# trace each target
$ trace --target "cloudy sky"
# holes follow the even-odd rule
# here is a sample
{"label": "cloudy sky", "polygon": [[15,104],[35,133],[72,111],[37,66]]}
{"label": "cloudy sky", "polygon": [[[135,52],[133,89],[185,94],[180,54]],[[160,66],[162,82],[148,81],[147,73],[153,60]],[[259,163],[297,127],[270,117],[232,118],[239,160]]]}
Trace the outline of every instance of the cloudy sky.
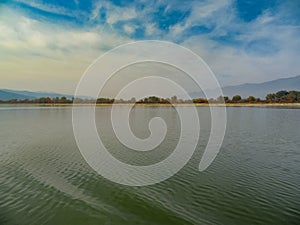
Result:
{"label": "cloudy sky", "polygon": [[162,40],[174,42],[189,48],[204,59],[216,75],[222,86],[250,82],[260,82],[285,77],[300,75],[299,55],[300,51],[300,0],[262,0],[258,1],[246,0],[143,0],[136,1],[120,0],[107,1],[103,0],[13,0],[9,1],[1,0],[0,5],[0,89],[4,88],[41,91],[53,91],[65,93],[73,93],[77,83],[85,70],[93,60],[105,52],[119,45],[138,40]]}

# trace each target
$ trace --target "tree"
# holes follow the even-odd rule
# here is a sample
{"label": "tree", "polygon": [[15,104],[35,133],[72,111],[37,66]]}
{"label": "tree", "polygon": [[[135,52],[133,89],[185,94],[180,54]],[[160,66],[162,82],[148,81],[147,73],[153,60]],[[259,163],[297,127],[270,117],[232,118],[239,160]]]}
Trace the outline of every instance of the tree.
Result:
{"label": "tree", "polygon": [[171,98],[171,103],[176,103],[177,101],[177,96],[176,95],[172,97]]}
{"label": "tree", "polygon": [[193,102],[193,103],[197,104],[204,103],[208,103],[208,101],[206,99],[202,98],[196,98],[198,99],[194,99]]}
{"label": "tree", "polygon": [[59,101],[59,103],[66,103],[67,99],[65,96],[62,96]]}
{"label": "tree", "polygon": [[218,102],[222,102],[220,103],[227,102],[228,102],[229,98],[226,96],[220,96],[215,100]]}
{"label": "tree", "polygon": [[267,95],[266,98],[267,101],[275,101],[276,99],[276,94],[272,93],[271,93]]}
{"label": "tree", "polygon": [[55,103],[59,103],[59,99],[60,98],[56,97],[52,99],[52,102]]}
{"label": "tree", "polygon": [[160,99],[158,97],[154,96],[150,96],[148,99],[149,102],[152,103],[159,103]]}
{"label": "tree", "polygon": [[112,104],[113,102],[113,100],[108,98],[98,98],[96,102],[98,104]]}
{"label": "tree", "polygon": [[234,102],[238,102],[242,100],[241,96],[239,95],[235,95],[234,97],[233,95],[232,101]]}
{"label": "tree", "polygon": [[290,91],[287,97],[288,102],[298,102],[300,99],[300,92],[296,91]]}
{"label": "tree", "polygon": [[255,102],[256,100],[257,99],[253,96],[249,96],[247,99],[247,101],[251,102]]}
{"label": "tree", "polygon": [[289,92],[285,90],[281,90],[283,91],[278,91],[276,94],[276,98],[278,99],[282,99],[283,98],[289,94]]}
{"label": "tree", "polygon": [[45,97],[44,97],[37,99],[37,102],[40,104],[45,104],[50,103],[48,101],[50,98],[49,99]]}
{"label": "tree", "polygon": [[136,98],[134,97],[132,97],[130,101],[132,103],[136,103]]}

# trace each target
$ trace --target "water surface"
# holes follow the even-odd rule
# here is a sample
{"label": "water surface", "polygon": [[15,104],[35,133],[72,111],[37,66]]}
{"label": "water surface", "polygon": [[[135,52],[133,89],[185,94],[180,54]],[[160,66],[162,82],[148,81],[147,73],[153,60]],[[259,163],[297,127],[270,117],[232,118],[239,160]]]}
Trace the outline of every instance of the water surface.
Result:
{"label": "water surface", "polygon": [[[208,108],[198,107],[201,124],[201,139],[192,160],[175,176],[161,183],[145,187],[127,187],[110,182],[94,172],[83,159],[76,145],[72,130],[71,115],[72,110],[68,107],[0,107],[0,225],[38,225],[45,224],[49,225],[130,224],[216,224],[224,225],[243,224],[299,224],[300,218],[300,128],[300,109],[254,108],[227,108],[228,122],[226,136],[220,153],[210,167],[204,172],[196,171],[209,135],[210,128]],[[168,156],[178,141],[180,125],[176,111],[170,107],[136,107],[132,113],[130,120],[133,130],[138,137],[145,138],[150,134],[147,125],[151,118],[158,116],[163,117],[168,125],[168,133],[161,147],[146,154],[138,154],[125,148],[114,136],[110,124],[110,107],[98,107],[96,111],[96,124],[104,142],[114,156],[128,163],[139,165],[151,164]]]}

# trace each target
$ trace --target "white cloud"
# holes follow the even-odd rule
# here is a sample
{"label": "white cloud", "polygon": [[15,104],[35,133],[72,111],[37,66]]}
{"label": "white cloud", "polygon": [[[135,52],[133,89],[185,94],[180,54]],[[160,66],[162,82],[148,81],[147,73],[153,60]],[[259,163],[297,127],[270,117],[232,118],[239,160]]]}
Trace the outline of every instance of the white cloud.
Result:
{"label": "white cloud", "polygon": [[113,9],[108,9],[107,14],[108,14],[107,19],[107,23],[111,25],[112,25],[119,21],[125,21],[136,18],[137,15],[135,9],[131,8],[125,8],[113,7]]}
{"label": "white cloud", "polygon": [[[153,2],[153,6],[139,11],[130,6],[120,7],[106,1],[98,1],[89,17],[92,22],[97,22],[101,10],[105,10],[106,16],[106,26],[102,22],[92,28],[85,27],[81,29],[68,27],[63,25],[46,23],[26,17],[11,10],[2,10],[0,17],[0,56],[2,61],[0,66],[1,74],[7,74],[16,80],[22,73],[31,78],[30,72],[35,68],[41,75],[45,69],[44,78],[38,78],[36,74],[31,82],[39,82],[47,76],[51,77],[53,72],[64,79],[68,77],[69,81],[80,75],[90,62],[106,50],[131,41],[130,37],[138,27],[129,20],[135,20],[145,28],[145,38],[151,38],[175,41],[181,40],[184,46],[188,47],[204,58],[219,78],[222,85],[228,85],[249,82],[258,82],[300,74],[300,66],[298,57],[300,50],[300,26],[284,24],[282,18],[286,17],[287,11],[283,12],[279,10],[275,13],[267,10],[260,16],[254,20],[247,23],[238,18],[237,13],[232,0],[200,1],[193,1],[187,6],[161,0]],[[190,15],[167,30],[160,29],[153,13],[158,6],[166,6],[165,13],[175,9],[184,11],[191,9]],[[27,4],[48,12],[71,16],[84,15],[84,12],[71,12],[65,9],[45,4],[41,5],[35,0],[32,2],[26,1]],[[200,25],[210,28],[210,32],[196,35],[188,30],[192,27]],[[28,70],[23,72],[13,66],[17,64],[24,67]],[[127,22],[124,26],[116,27],[117,22]],[[44,68],[37,68],[36,62],[44,64]],[[9,78],[1,76],[1,83],[5,84],[4,80]],[[150,4],[148,0],[144,4]]]}
{"label": "white cloud", "polygon": [[123,26],[125,32],[130,35],[134,33],[136,29],[136,27],[135,26],[131,26],[126,24],[126,25]]}
{"label": "white cloud", "polygon": [[41,4],[40,1],[36,0],[14,0],[17,2],[25,4],[29,6],[40,10],[46,12],[60,15],[72,17],[76,17],[85,16],[85,13],[81,12],[83,11],[73,10],[68,10],[67,8],[45,3]]}
{"label": "white cloud", "polygon": [[125,21],[133,19],[137,17],[137,13],[134,8],[128,7],[120,7],[116,6],[109,2],[105,1],[99,1],[95,3],[94,8],[92,12],[92,14],[90,18],[91,20],[95,20],[99,16],[100,10],[101,8],[105,9],[106,15],[106,22],[110,25],[112,25],[120,21]]}
{"label": "white cloud", "polygon": [[216,22],[220,23],[224,23],[226,18],[226,22],[230,18],[229,14],[227,14],[225,9],[232,5],[232,1],[230,0],[217,0],[215,1],[208,1],[202,2],[198,1],[194,2],[191,6],[191,11],[189,16],[183,21],[174,25],[171,29],[171,35],[179,35],[185,31],[187,29],[193,26],[203,25],[210,26],[213,24],[216,24]]}
{"label": "white cloud", "polygon": [[[182,44],[202,56],[216,74],[220,81],[224,85],[230,85],[248,82],[260,82],[280,78],[284,76],[288,77],[300,74],[300,66],[298,58],[300,50],[300,31],[299,27],[283,24],[281,19],[283,16],[281,12],[272,13],[267,10],[260,16],[254,20],[247,23],[239,19],[231,1],[222,0],[211,3],[202,7],[201,2],[194,5],[191,14],[186,20],[174,25],[167,36],[168,38],[179,37],[183,34],[189,38],[183,40]],[[212,28],[210,32],[195,35],[191,32],[189,37],[186,32],[192,25],[202,25]]]}
{"label": "white cloud", "polygon": [[[278,45],[278,51],[272,54],[253,54],[246,51],[242,48],[237,46],[227,46],[211,40],[204,36],[195,36],[188,39],[182,44],[188,47],[194,51],[205,60],[219,79],[222,86],[245,83],[261,82],[281,78],[284,76],[288,77],[300,74],[300,66],[298,58],[300,42],[296,37],[296,33],[287,28],[282,28],[282,29],[275,38]],[[270,28],[270,33],[266,32],[263,37],[270,38],[268,35],[274,35],[271,32],[272,28]],[[255,32],[251,38],[248,39],[255,40]],[[258,37],[262,37],[262,36],[259,31]]]}
{"label": "white cloud", "polygon": [[1,40],[0,45],[3,51],[8,50],[15,50],[21,53],[31,54],[30,53],[54,57],[73,55],[78,53],[83,54],[86,56],[89,54],[93,55],[101,53],[101,49],[113,47],[128,41],[128,39],[113,33],[109,33],[102,31],[100,32],[96,29],[87,30],[73,29],[42,22],[17,14],[11,11],[2,14],[0,17],[0,36]]}
{"label": "white cloud", "polygon": [[1,13],[0,18],[0,75],[1,88],[43,90],[47,90],[72,93],[78,80],[85,70],[93,60],[108,50],[121,44],[127,43],[131,40],[113,33],[106,32],[100,28],[84,29],[72,28],[43,22],[32,19],[19,14],[14,11],[6,10]]}
{"label": "white cloud", "polygon": [[154,23],[149,23],[145,25],[146,29],[145,30],[147,36],[154,36],[158,34],[159,33],[161,32],[159,30]]}

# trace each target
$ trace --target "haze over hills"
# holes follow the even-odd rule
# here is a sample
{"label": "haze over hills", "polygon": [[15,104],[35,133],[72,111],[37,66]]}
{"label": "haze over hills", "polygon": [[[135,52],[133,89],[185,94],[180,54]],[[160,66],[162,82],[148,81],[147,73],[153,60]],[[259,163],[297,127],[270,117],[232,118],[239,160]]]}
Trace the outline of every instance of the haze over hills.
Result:
{"label": "haze over hills", "polygon": [[[235,95],[241,95],[244,99],[251,95],[263,99],[265,98],[267,94],[271,93],[275,93],[281,90],[300,90],[300,75],[297,76],[288,78],[284,78],[270,81],[261,83],[248,83],[239,85],[231,86],[227,86],[222,88],[224,96],[231,97]],[[43,92],[23,91],[4,89],[0,89],[0,100],[4,101],[13,99],[22,100],[27,99],[31,100],[43,97],[48,97],[52,98],[65,96],[70,100],[73,96],[68,94],[64,94],[49,92]],[[196,98],[203,97],[203,94],[197,93],[193,92],[195,93],[191,93],[191,97]],[[82,98],[88,98],[87,96]]]}
{"label": "haze over hills", "polygon": [[[263,99],[265,99],[266,95],[270,93],[275,93],[281,90],[288,90],[286,91],[295,90],[300,90],[300,75],[296,76],[287,78],[283,78],[270,81],[261,83],[247,83],[239,85],[230,86],[226,86],[222,88],[222,89],[224,96],[227,96],[231,98],[235,95],[239,95],[243,98],[248,98],[246,97],[252,96]],[[194,93],[191,93],[191,97],[195,98],[204,97],[203,93],[196,92],[192,92]],[[213,97],[215,92],[214,90],[206,90],[206,93],[210,93]]]}
{"label": "haze over hills", "polygon": [[48,97],[52,98],[59,97],[59,98],[64,96],[70,99],[73,97],[72,95],[64,94],[49,92],[39,92],[27,91],[23,91],[4,89],[0,89],[0,100],[6,101],[7,100],[15,99],[20,100],[28,99],[30,100],[37,99],[43,97]]}
{"label": "haze over hills", "polygon": [[235,95],[240,95],[244,98],[246,98],[252,95],[253,96],[263,99],[265,98],[267,94],[271,93],[275,93],[281,90],[300,90],[300,75],[297,76],[288,78],[283,78],[266,82],[260,83],[249,83],[233,86],[227,86],[222,89],[225,96],[227,96],[231,97]]}

